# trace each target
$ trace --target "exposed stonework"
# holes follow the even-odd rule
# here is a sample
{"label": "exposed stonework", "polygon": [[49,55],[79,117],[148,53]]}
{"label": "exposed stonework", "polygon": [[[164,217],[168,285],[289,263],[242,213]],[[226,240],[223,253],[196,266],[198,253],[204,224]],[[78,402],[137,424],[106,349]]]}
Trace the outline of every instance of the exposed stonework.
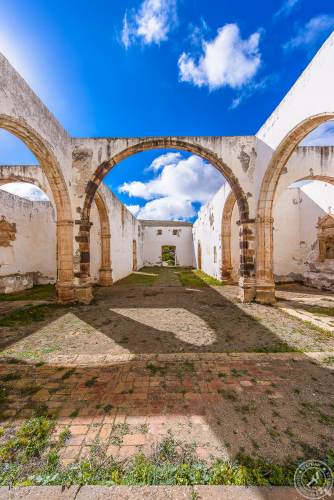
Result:
{"label": "exposed stonework", "polygon": [[[60,302],[71,302],[81,295],[87,301],[91,296],[91,242],[92,222],[91,211],[97,191],[107,173],[122,160],[142,151],[165,148],[171,148],[188,151],[207,160],[223,174],[235,196],[239,222],[240,274],[240,287],[243,300],[252,300],[257,289],[257,299],[266,302],[274,302],[273,243],[273,218],[272,213],[275,195],[282,177],[289,180],[292,169],[287,163],[298,156],[294,151],[299,142],[315,127],[334,116],[334,33],[328,39],[291,90],[255,136],[231,137],[191,137],[71,138],[11,65],[4,56],[0,55],[0,127],[14,134],[28,146],[36,157],[45,175],[56,213],[57,239],[57,289]],[[331,151],[322,149],[320,161],[311,166],[304,163],[303,177],[333,179],[333,165],[330,161]],[[107,283],[111,280],[111,264],[101,266],[101,272]],[[103,230],[103,248],[108,251],[108,232]],[[75,269],[75,261],[79,256],[79,268]],[[0,174],[6,176],[5,168],[1,168]],[[39,179],[30,171],[36,184]],[[313,149],[306,154],[317,155]]]}
{"label": "exposed stonework", "polygon": [[5,247],[11,246],[11,242],[15,240],[16,238],[16,225],[15,223],[11,223],[7,221],[5,216],[2,216],[0,222],[0,246]]}

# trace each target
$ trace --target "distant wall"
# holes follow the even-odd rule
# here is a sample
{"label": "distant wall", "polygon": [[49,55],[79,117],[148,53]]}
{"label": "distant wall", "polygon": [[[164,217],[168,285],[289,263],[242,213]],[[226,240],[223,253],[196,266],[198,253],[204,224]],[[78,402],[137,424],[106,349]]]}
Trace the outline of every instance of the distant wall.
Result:
{"label": "distant wall", "polygon": [[148,266],[161,265],[162,261],[162,246],[168,245],[176,247],[176,265],[186,267],[194,265],[194,257],[192,233],[192,224],[188,223],[168,221],[142,221],[144,265]]}
{"label": "distant wall", "polygon": [[199,244],[201,249],[201,270],[217,279],[221,279],[222,261],[222,242],[221,238],[222,220],[223,211],[225,202],[231,190],[226,182],[216,194],[211,201],[202,207],[193,226],[193,235],[196,267],[200,267],[199,258]]}
{"label": "distant wall", "polygon": [[[0,275],[24,275],[27,273],[35,273],[34,278],[29,278],[26,286],[32,286],[32,279],[37,283],[43,283],[54,282],[56,279],[56,235],[55,214],[52,206],[50,202],[46,202],[30,201],[0,190],[0,220],[16,224],[16,229],[12,240],[8,242],[3,242],[0,247]],[[17,278],[18,286],[22,278]],[[15,282],[11,284],[15,289]]]}
{"label": "distant wall", "polygon": [[143,243],[140,223],[132,214],[108,188],[105,188],[103,192],[108,203],[109,217],[111,224],[111,260],[113,272],[113,280],[117,281],[125,277],[131,273],[133,269],[133,241],[136,241],[137,255],[137,268],[143,267]]}
{"label": "distant wall", "polygon": [[[30,201],[6,192],[0,189],[0,221],[3,216],[5,223],[16,224],[14,239],[4,246],[0,246],[0,288],[2,292],[7,293],[28,288],[37,283],[48,283],[56,281],[56,233],[55,212],[50,202]],[[117,281],[131,273],[133,269],[133,241],[136,241],[136,254],[137,268],[143,267],[143,239],[140,223],[113,194],[105,185],[101,189],[105,201],[110,223],[111,243],[111,260],[113,272],[113,280]],[[91,215],[91,274],[93,281],[98,282],[101,263],[101,231],[99,214],[95,203],[93,203]]]}

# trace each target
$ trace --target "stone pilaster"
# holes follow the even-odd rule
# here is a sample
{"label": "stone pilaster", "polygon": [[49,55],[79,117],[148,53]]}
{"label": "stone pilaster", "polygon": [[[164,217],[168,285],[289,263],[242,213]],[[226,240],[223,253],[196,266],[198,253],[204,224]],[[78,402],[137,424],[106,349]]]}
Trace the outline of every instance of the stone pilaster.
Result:
{"label": "stone pilaster", "polygon": [[250,302],[254,300],[255,296],[255,242],[254,219],[247,219],[238,222],[239,228],[240,261],[239,297],[242,302]]}
{"label": "stone pilaster", "polygon": [[70,303],[75,301],[74,285],[73,280],[73,220],[58,220],[56,224],[57,230],[57,281],[56,286],[59,303]]}
{"label": "stone pilaster", "polygon": [[110,254],[110,242],[111,236],[109,232],[105,232],[101,231],[101,267],[99,270],[99,284],[102,286],[111,286],[113,282],[112,277],[112,272]]}
{"label": "stone pilaster", "polygon": [[275,287],[273,271],[273,218],[269,217],[258,217],[256,220],[257,248],[257,254],[256,259],[257,263],[256,282],[256,301],[265,304],[273,304],[275,301]]}
{"label": "stone pilaster", "polygon": [[80,302],[88,304],[93,300],[92,285],[90,275],[90,232],[91,224],[89,220],[79,220],[80,228],[78,236],[75,238],[79,245],[80,259],[80,270],[76,285],[75,290],[76,299]]}

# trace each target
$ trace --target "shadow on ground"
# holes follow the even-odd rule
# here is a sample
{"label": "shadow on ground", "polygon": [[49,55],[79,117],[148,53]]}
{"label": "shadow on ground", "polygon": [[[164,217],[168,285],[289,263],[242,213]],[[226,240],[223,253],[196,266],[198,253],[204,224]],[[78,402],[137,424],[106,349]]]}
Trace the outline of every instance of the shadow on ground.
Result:
{"label": "shadow on ground", "polygon": [[[2,328],[3,345],[9,347],[1,365],[1,380],[5,391],[1,414],[4,425],[12,425],[30,416],[41,407],[55,415],[60,426],[70,425],[73,433],[63,457],[72,460],[85,453],[96,437],[110,446],[110,452],[126,457],[141,449],[147,451],[153,443],[170,431],[178,438],[196,442],[200,455],[207,459],[211,455],[233,457],[239,450],[280,462],[289,456],[322,456],[333,444],[334,410],[334,379],[331,365],[326,366],[302,353],[283,352],[311,345],[310,350],[329,350],[331,339],[323,339],[319,333],[306,324],[286,316],[276,309],[255,304],[237,304],[234,287],[210,287],[203,283],[197,288],[169,286],[168,279],[163,286],[116,285],[107,289],[98,289],[92,306],[74,306],[53,310],[49,320],[20,327]],[[122,355],[135,354],[134,360],[122,359]],[[123,423],[123,435],[114,437]]]}

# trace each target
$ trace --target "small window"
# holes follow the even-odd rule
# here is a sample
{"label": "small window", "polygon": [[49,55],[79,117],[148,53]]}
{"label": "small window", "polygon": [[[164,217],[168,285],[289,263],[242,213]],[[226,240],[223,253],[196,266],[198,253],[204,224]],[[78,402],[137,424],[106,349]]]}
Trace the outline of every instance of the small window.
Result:
{"label": "small window", "polygon": [[180,229],[173,229],[172,234],[175,235],[179,236],[181,231]]}
{"label": "small window", "polygon": [[215,245],[213,250],[214,254],[214,263],[217,263],[217,250]]}
{"label": "small window", "polygon": [[162,235],[162,229],[158,229],[157,231],[157,235]]}

